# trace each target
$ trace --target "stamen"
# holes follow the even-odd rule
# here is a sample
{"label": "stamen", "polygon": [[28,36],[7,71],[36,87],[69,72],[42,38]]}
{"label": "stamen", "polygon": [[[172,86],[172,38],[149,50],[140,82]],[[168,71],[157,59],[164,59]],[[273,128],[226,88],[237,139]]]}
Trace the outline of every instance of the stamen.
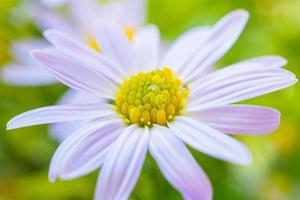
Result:
{"label": "stamen", "polygon": [[102,51],[100,46],[97,42],[96,38],[92,36],[88,36],[86,41],[89,46],[97,52],[101,53],[100,52]]}
{"label": "stamen", "polygon": [[134,26],[126,26],[125,25],[124,30],[129,41],[132,41],[135,35],[136,29]]}
{"label": "stamen", "polygon": [[136,75],[133,75],[128,79],[124,81],[116,95],[115,102],[117,110],[126,122],[138,124],[142,126],[151,126],[152,124],[167,125],[167,122],[173,121],[175,117],[181,113],[186,103],[187,98],[189,94],[189,88],[182,83],[173,73],[168,67],[161,70],[157,70],[147,73],[140,73]]}

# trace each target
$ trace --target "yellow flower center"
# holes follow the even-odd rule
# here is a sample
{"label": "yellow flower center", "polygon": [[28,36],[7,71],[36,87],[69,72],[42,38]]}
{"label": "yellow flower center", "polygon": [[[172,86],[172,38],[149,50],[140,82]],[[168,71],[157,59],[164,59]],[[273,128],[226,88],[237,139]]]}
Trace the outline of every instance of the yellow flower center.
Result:
{"label": "yellow flower center", "polygon": [[186,103],[189,92],[189,88],[183,84],[181,80],[176,77],[170,69],[167,67],[161,70],[155,70],[148,73],[139,73],[139,74],[130,76],[120,87],[115,98],[115,103],[117,110],[126,122],[131,124],[135,123],[144,126],[151,126],[152,124],[167,125],[167,122],[174,120],[175,116],[181,113]]}

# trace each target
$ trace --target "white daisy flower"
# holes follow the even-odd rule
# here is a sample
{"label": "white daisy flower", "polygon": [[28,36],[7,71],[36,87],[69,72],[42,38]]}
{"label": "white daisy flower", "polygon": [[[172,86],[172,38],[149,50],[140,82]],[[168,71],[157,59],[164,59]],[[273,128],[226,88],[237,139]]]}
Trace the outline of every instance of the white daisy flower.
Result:
{"label": "white daisy flower", "polygon": [[120,26],[112,24],[103,24],[95,35],[97,44],[101,44],[102,54],[98,54],[86,45],[60,32],[54,30],[46,31],[45,36],[54,45],[54,50],[32,52],[33,56],[60,81],[73,89],[86,92],[101,99],[103,103],[93,104],[60,105],[41,108],[24,113],[14,118],[8,123],[7,128],[11,129],[40,124],[82,120],[89,121],[64,140],[60,145],[54,155],[50,165],[49,179],[54,182],[57,178],[70,179],[82,176],[102,167],[95,193],[96,200],[128,199],[138,179],[148,150],[157,163],[166,179],[180,192],[185,199],[202,200],[212,199],[212,189],[209,180],[186,147],[185,143],[201,152],[222,160],[238,164],[247,164],[251,162],[251,154],[245,146],[227,134],[265,134],[273,131],[278,127],[280,120],[279,112],[271,108],[246,105],[232,105],[234,103],[288,87],[296,82],[295,76],[290,72],[281,68],[286,64],[286,60],[278,56],[259,57],[234,64],[223,69],[205,75],[205,71],[224,55],[237,39],[244,27],[248,18],[248,12],[241,10],[237,10],[227,15],[208,30],[198,29],[186,34],[177,41],[163,58],[159,60],[159,30],[154,26],[149,26],[137,31],[135,39],[130,43]]}

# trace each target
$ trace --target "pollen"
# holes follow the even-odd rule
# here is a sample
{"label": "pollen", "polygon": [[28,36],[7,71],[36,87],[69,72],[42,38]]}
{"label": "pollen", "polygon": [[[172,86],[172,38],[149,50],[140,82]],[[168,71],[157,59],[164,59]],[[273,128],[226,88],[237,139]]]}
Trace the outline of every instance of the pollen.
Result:
{"label": "pollen", "polygon": [[132,41],[133,40],[135,35],[136,29],[134,26],[125,26],[124,29],[124,31],[129,41]]}
{"label": "pollen", "polygon": [[90,37],[87,37],[86,41],[89,47],[90,47],[97,52],[101,52],[102,51],[100,46],[97,42],[96,38],[92,36],[88,36]]}
{"label": "pollen", "polygon": [[166,126],[168,122],[170,122],[174,120],[176,116],[181,114],[185,106],[189,94],[189,90],[188,86],[184,85],[181,80],[174,75],[170,68],[166,67],[161,70],[155,70],[148,73],[139,73],[139,74],[130,76],[120,87],[116,95],[115,100],[116,108],[120,115],[127,123],[132,124],[136,123],[141,126],[152,126],[153,124],[157,124]]}

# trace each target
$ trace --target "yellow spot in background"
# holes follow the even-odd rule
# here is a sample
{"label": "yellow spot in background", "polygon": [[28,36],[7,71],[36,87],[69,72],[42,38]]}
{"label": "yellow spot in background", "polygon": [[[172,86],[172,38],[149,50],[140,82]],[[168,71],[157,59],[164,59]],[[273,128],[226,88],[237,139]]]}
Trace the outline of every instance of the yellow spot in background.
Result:
{"label": "yellow spot in background", "polygon": [[297,135],[296,124],[291,123],[293,122],[286,121],[282,121],[280,126],[278,130],[272,134],[270,136],[278,151],[281,155],[287,155],[293,152],[297,144],[298,139]]}
{"label": "yellow spot in background", "polygon": [[118,111],[126,122],[138,124],[142,126],[151,126],[152,124],[167,125],[167,122],[173,121],[176,115],[179,115],[182,111],[186,103],[189,93],[189,88],[182,83],[173,73],[168,67],[161,70],[155,70],[148,73],[139,73],[139,74],[130,76],[120,87],[115,98],[115,103]]}
{"label": "yellow spot in background", "polygon": [[289,179],[285,175],[281,173],[276,172],[271,174],[268,176],[270,177],[266,177],[265,181],[262,185],[259,192],[258,193],[258,199],[261,200],[287,200],[292,199],[291,195],[292,191],[292,185]]}

